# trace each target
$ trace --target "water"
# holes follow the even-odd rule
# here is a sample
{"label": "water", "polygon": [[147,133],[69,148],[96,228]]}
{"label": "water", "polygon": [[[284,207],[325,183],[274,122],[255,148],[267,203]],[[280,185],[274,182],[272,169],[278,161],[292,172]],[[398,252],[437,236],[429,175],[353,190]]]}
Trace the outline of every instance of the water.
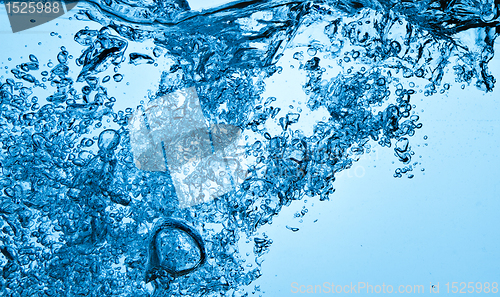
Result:
{"label": "water", "polygon": [[[496,80],[488,72],[488,62],[493,56],[493,43],[496,37],[496,9],[489,3],[456,2],[452,4],[409,2],[380,3],[376,2],[239,1],[202,12],[190,11],[184,1],[170,1],[158,9],[146,2],[131,6],[110,1],[90,1],[75,18],[75,24],[84,24],[73,34],[83,53],[69,51],[70,46],[58,48],[51,62],[38,60],[36,52],[21,61],[2,61],[10,68],[1,80],[2,203],[0,209],[3,222],[2,253],[4,257],[2,288],[5,294],[67,296],[79,295],[132,296],[195,296],[244,295],[243,289],[261,275],[260,266],[273,240],[258,231],[283,209],[299,199],[329,200],[335,189],[335,175],[352,166],[357,159],[377,146],[393,151],[400,166],[394,173],[395,177],[414,178],[418,166],[411,144],[412,138],[422,126],[412,101],[414,97],[443,93],[456,84],[492,91]],[[243,181],[228,192],[187,208],[180,205],[173,172],[140,170],[135,162],[131,144],[130,119],[151,102],[187,88],[195,88],[203,115],[209,124],[228,125],[242,130],[239,146],[247,166]],[[125,84],[135,73],[127,67],[150,67],[160,72],[159,85],[140,105],[123,100],[108,86]],[[302,75],[303,102],[284,96],[275,98],[266,96],[267,84],[292,66]],[[102,29],[85,28],[84,18],[99,23]],[[243,251],[246,244],[252,247],[252,256],[247,258]],[[453,71],[454,82],[443,80],[447,71]],[[302,218],[308,211],[305,207],[295,214]],[[294,57],[288,65],[281,63],[286,56]],[[154,47],[140,47],[153,39]],[[288,226],[291,231],[301,231],[296,226]]]}

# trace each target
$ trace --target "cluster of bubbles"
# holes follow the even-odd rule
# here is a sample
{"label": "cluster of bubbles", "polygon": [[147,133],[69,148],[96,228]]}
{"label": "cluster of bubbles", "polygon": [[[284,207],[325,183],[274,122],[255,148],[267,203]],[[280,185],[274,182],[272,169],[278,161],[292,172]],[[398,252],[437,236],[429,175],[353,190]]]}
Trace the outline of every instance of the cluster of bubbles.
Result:
{"label": "cluster of bubbles", "polygon": [[[451,87],[441,79],[452,60],[457,83],[474,83],[480,89],[490,92],[496,80],[488,73],[487,64],[493,55],[493,42],[496,36],[495,19],[485,8],[479,13],[460,3],[442,9],[430,2],[404,1],[387,5],[372,1],[241,1],[202,13],[190,11],[186,1],[157,1],[154,6],[95,0],[77,19],[88,18],[104,25],[100,30],[81,29],[73,37],[84,50],[76,59],[63,46],[57,56],[57,64],[49,63],[44,70],[34,54],[11,70],[12,77],[0,82],[0,132],[1,154],[0,244],[2,272],[0,291],[4,296],[194,296],[246,296],[245,288],[261,275],[260,266],[273,240],[258,232],[259,227],[270,223],[283,207],[306,197],[328,200],[334,189],[335,174],[350,167],[359,156],[370,151],[374,143],[394,150],[396,158],[405,166],[396,170],[395,177],[413,177],[413,154],[409,140],[422,125],[410,101],[422,91],[426,97]],[[159,89],[152,99],[186,87],[196,87],[205,116],[211,122],[237,126],[255,137],[245,147],[251,165],[245,180],[239,187],[209,202],[186,208],[180,207],[168,172],[150,172],[137,169],[131,150],[128,123],[134,111],[132,107],[117,112],[113,106],[119,98],[112,97],[105,86],[112,78],[101,73],[128,60],[130,65],[151,65],[161,58],[169,59],[171,67],[162,72]],[[326,109],[330,117],[315,123],[311,135],[300,130],[302,110],[283,113],[279,98],[263,98],[266,79],[282,71],[276,64],[286,48],[294,50],[294,36],[311,26],[321,27],[326,41],[308,44],[307,56],[299,50],[293,55],[305,77],[306,110]],[[157,44],[152,53],[126,53],[129,42],[139,43],[150,38]],[[340,70],[333,78],[325,75],[333,59]],[[478,37],[470,44],[459,38],[464,30]],[[253,256],[239,252],[243,243],[252,245]],[[419,91],[413,80],[427,81],[427,86]],[[81,67],[76,77],[70,76],[70,67]],[[113,81],[120,84],[124,74],[114,73]],[[269,125],[279,125],[279,133],[271,133]],[[304,207],[296,216],[303,217],[308,211]],[[75,89],[76,82],[85,84],[80,90]]]}

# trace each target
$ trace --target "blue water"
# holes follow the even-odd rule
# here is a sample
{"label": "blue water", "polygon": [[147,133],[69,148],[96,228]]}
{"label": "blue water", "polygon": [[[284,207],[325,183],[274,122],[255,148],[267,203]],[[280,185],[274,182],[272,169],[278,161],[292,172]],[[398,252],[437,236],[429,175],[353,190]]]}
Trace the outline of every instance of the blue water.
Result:
{"label": "blue water", "polygon": [[[411,146],[412,139],[422,125],[412,99],[416,96],[430,97],[447,92],[451,84],[492,92],[496,82],[487,69],[496,36],[497,12],[495,6],[473,2],[395,2],[385,3],[362,1],[238,1],[200,12],[190,10],[185,1],[165,1],[162,5],[90,1],[82,5],[90,9],[74,16],[75,25],[89,19],[101,29],[79,28],[72,33],[83,52],[70,52],[70,46],[58,48],[50,62],[39,60],[36,52],[22,60],[1,58],[8,72],[1,80],[1,182],[3,193],[0,211],[3,221],[2,253],[4,258],[1,287],[5,295],[56,296],[214,296],[222,294],[245,294],[241,289],[261,276],[260,266],[273,241],[258,231],[295,200],[329,200],[335,190],[335,177],[375,147],[392,151],[400,165],[393,174],[397,178],[414,178],[422,169]],[[204,116],[209,123],[233,125],[243,131],[245,156],[249,165],[244,181],[232,190],[210,201],[186,208],[180,205],[170,172],[152,172],[137,168],[130,143],[130,118],[150,101],[190,87],[196,88]],[[160,70],[159,87],[136,106],[121,98],[108,86],[124,84],[135,73],[122,71],[127,67],[149,67]],[[267,82],[285,71],[280,63],[283,55],[291,55],[294,62],[286,66],[301,71],[304,102],[289,102],[291,98],[266,97]],[[253,242],[252,266],[239,251],[241,241]],[[444,81],[446,71],[452,71],[454,81]],[[309,210],[303,208],[296,216],[304,217]],[[141,48],[140,44],[153,41],[154,46]],[[292,232],[301,231],[295,226],[288,226]]]}

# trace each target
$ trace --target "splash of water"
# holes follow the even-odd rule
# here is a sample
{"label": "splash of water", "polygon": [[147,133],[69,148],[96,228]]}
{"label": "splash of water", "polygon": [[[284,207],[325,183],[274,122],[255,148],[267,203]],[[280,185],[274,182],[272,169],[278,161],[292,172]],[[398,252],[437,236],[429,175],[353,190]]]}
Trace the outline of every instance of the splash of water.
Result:
{"label": "splash of water", "polygon": [[[201,12],[190,11],[187,1],[136,2],[105,0],[93,0],[91,8],[78,14],[104,25],[101,30],[82,29],[75,33],[75,41],[85,49],[74,65],[71,54],[63,46],[57,56],[58,64],[42,69],[35,54],[11,70],[13,77],[1,82],[0,97],[1,186],[4,193],[1,200],[3,269],[0,287],[4,295],[104,296],[218,296],[222,294],[245,295],[244,287],[260,276],[260,265],[273,240],[264,235],[256,235],[260,226],[270,223],[283,207],[307,196],[327,200],[334,191],[335,174],[350,167],[359,156],[370,151],[374,143],[384,147],[393,147],[396,157],[405,166],[396,170],[395,177],[413,177],[412,151],[409,140],[422,125],[410,101],[418,92],[414,81],[428,81],[422,91],[427,97],[451,87],[443,81],[445,70],[454,69],[457,83],[473,84],[485,91],[491,91],[496,80],[488,73],[487,63],[493,56],[493,43],[497,34],[498,7],[487,1],[383,1],[239,1]],[[187,208],[180,207],[170,173],[140,170],[134,163],[128,125],[135,109],[115,110],[114,103],[121,98],[111,97],[105,85],[112,79],[101,72],[126,62],[129,42],[138,43],[153,39],[157,47],[150,53],[128,53],[130,65],[149,65],[160,59],[168,60],[170,67],[162,72],[159,90],[150,100],[190,87],[196,88],[205,118],[212,124],[225,124],[240,128],[246,137],[243,146],[250,167],[243,183],[233,190],[210,201]],[[267,79],[284,71],[278,63],[286,51],[296,51],[293,55],[305,77],[306,110],[285,111],[280,98],[263,98]],[[330,116],[316,123],[309,135],[299,128],[306,113],[325,110]],[[245,239],[253,246],[254,258],[250,264],[239,251]],[[78,77],[69,76],[70,67],[79,67]],[[124,75],[116,73],[113,77],[114,83],[120,83]],[[317,35],[307,35],[310,28],[321,29]],[[77,82],[86,84],[81,90],[74,89]],[[45,98],[37,98],[47,90],[52,93]],[[304,216],[308,210],[303,208],[298,217]]]}

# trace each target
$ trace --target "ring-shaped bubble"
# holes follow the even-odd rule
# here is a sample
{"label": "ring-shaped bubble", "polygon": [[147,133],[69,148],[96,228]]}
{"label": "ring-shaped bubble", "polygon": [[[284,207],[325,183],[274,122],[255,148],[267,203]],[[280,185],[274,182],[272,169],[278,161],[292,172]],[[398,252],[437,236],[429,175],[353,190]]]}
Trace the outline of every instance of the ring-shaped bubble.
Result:
{"label": "ring-shaped bubble", "polygon": [[[146,273],[146,282],[152,281],[159,277],[164,272],[175,278],[189,273],[195,270],[206,261],[206,254],[203,240],[197,231],[183,222],[172,218],[167,218],[158,222],[152,233],[149,245],[149,258],[148,267]],[[172,269],[161,264],[162,262],[158,251],[157,240],[160,233],[166,230],[176,230],[184,232],[187,235],[193,240],[199,252],[199,258],[193,266],[185,269],[177,270]]]}

